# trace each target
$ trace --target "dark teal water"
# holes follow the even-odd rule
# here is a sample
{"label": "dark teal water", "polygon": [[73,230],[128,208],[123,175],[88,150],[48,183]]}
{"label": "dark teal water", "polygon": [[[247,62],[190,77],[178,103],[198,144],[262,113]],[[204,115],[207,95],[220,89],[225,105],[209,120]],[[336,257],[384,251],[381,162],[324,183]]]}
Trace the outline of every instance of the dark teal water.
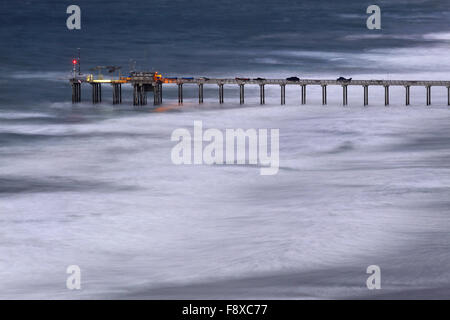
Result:
{"label": "dark teal water", "polygon": [[[252,77],[281,78],[292,76],[333,79],[342,76],[363,79],[450,79],[450,7],[448,1],[376,1],[382,10],[382,30],[367,30],[365,10],[373,1],[210,1],[75,1],[81,8],[81,31],[69,31],[66,27],[66,8],[74,1],[0,1],[0,298],[9,298],[295,298],[448,298],[450,290],[450,227],[448,222],[450,185],[450,121],[446,88],[433,88],[433,107],[425,107],[425,88],[411,88],[412,106],[404,108],[404,87],[391,87],[391,107],[384,107],[383,88],[370,87],[370,106],[363,107],[362,88],[349,86],[349,107],[341,107],[342,89],[330,86],[327,107],[322,107],[320,88],[308,87],[308,105],[300,105],[300,88],[288,85],[286,106],[280,107],[280,88],[267,86],[265,107],[258,104],[258,87],[246,85],[246,105],[240,106],[237,86],[225,86],[225,105],[217,104],[217,86],[205,87],[205,104],[198,106],[195,86],[185,86],[185,105],[176,105],[176,87],[165,87],[163,106],[131,107],[131,89],[124,86],[124,104],[112,107],[110,87],[103,85],[104,103],[92,107],[88,85],[82,91],[83,102],[73,107],[68,78],[77,48],[81,48],[82,72],[98,65],[121,65],[125,74],[133,58],[137,69],[156,70],[168,76]],[[194,121],[201,120],[206,128],[278,128],[280,132],[280,170],[276,176],[260,176],[258,166],[176,166],[171,162],[172,131],[181,128],[192,129]],[[373,264],[381,266],[383,291],[366,290],[366,267]],[[66,267],[76,263],[82,270],[82,291],[66,290]]]}
{"label": "dark teal water", "polygon": [[[432,33],[444,33],[449,31],[450,10],[447,1],[378,1],[382,11],[382,30],[367,30],[365,10],[371,1],[255,1],[162,1],[76,1],[82,12],[82,30],[70,32],[66,27],[66,9],[71,1],[3,1],[0,5],[0,42],[2,46],[0,53],[1,109],[8,108],[11,102],[27,107],[29,101],[64,101],[71,97],[63,84],[45,81],[57,75],[49,72],[62,73],[71,71],[71,58],[76,55],[76,49],[81,47],[83,72],[96,65],[122,65],[125,73],[129,70],[130,59],[134,59],[138,69],[157,70],[171,76],[233,75],[244,76],[250,72],[264,75],[290,73],[304,75],[332,74],[336,75],[408,73],[443,69],[412,61],[408,66],[383,63],[382,55],[391,56],[391,49],[433,47],[442,43],[442,39],[427,38],[423,36]],[[368,54],[375,51],[381,56],[374,60]],[[10,79],[16,73],[32,76]]]}

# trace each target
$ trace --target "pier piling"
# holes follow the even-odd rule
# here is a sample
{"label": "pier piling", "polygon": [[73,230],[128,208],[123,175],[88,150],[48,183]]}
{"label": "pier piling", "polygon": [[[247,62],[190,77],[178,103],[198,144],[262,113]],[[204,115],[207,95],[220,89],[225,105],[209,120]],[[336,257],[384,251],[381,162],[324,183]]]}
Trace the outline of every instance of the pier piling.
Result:
{"label": "pier piling", "polygon": [[72,82],[72,103],[77,103],[81,101],[81,84],[77,82]]}
{"label": "pier piling", "polygon": [[118,104],[122,103],[122,97],[121,88],[121,84],[119,83],[112,83],[113,93],[113,104]]}
{"label": "pier piling", "polygon": [[385,90],[385,106],[388,106],[389,104],[389,86],[387,85],[384,86]]}
{"label": "pier piling", "polygon": [[448,87],[447,88],[448,102],[448,106],[450,106],[450,86]]}
{"label": "pier piling", "polygon": [[369,86],[368,85],[364,85],[363,87],[364,91],[364,106],[368,106],[368,90]]}
{"label": "pier piling", "polygon": [[99,83],[92,83],[92,100],[93,104],[95,104],[101,102],[101,84]]}
{"label": "pier piling", "polygon": [[244,104],[244,84],[239,84],[240,90],[240,104]]}
{"label": "pier piling", "polygon": [[286,85],[284,84],[279,85],[281,86],[281,105],[285,105],[285,93]]}
{"label": "pier piling", "polygon": [[135,82],[133,90],[133,105],[137,106],[138,105],[146,105],[147,103],[147,98],[143,84],[136,84]]}
{"label": "pier piling", "polygon": [[178,83],[178,103],[179,105],[183,104],[183,85],[182,83]]}
{"label": "pier piling", "polygon": [[302,105],[306,104],[306,85],[301,85],[301,103]]}
{"label": "pier piling", "polygon": [[203,83],[199,83],[198,85],[199,93],[198,91],[199,104],[202,104],[203,102],[203,85],[204,87]]}
{"label": "pier piling", "polygon": [[345,107],[348,103],[348,85],[342,85],[343,91],[343,104]]}
{"label": "pier piling", "polygon": [[159,85],[157,84],[153,86],[153,92],[154,100],[153,104],[155,105],[159,105]]}
{"label": "pier piling", "polygon": [[322,105],[327,105],[327,85],[321,85],[322,89]]}
{"label": "pier piling", "polygon": [[225,84],[221,83],[219,85],[219,103],[222,104],[224,103],[224,85]]}
{"label": "pier piling", "polygon": [[265,86],[264,84],[260,84],[260,103],[261,105],[265,104]]}
{"label": "pier piling", "polygon": [[146,93],[144,89],[144,85],[142,83],[140,86],[140,97],[141,105],[147,105],[147,97]]}
{"label": "pier piling", "polygon": [[406,87],[405,85],[406,97],[405,105],[408,106],[410,105],[410,87],[408,84]]}
{"label": "pier piling", "polygon": [[427,106],[431,105],[431,86],[426,86],[426,102]]}

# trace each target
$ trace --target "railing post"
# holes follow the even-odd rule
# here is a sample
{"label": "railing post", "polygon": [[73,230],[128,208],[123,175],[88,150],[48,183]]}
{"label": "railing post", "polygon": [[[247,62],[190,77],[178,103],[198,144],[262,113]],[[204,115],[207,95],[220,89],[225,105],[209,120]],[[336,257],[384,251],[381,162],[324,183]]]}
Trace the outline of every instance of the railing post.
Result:
{"label": "railing post", "polygon": [[431,86],[427,85],[429,86],[426,86],[426,102],[427,106],[430,106],[431,104]]}
{"label": "railing post", "polygon": [[281,86],[281,105],[285,105],[285,93],[286,85],[284,84],[279,85]]}

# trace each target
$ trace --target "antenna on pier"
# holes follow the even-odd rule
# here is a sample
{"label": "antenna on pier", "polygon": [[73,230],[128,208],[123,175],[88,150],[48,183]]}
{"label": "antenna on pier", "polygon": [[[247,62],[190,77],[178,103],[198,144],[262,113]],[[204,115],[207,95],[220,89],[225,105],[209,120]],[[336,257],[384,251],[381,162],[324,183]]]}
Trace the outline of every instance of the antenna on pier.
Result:
{"label": "antenna on pier", "polygon": [[135,72],[136,66],[136,61],[132,59],[130,59],[129,62],[129,69],[130,73]]}
{"label": "antenna on pier", "polygon": [[81,75],[81,71],[80,58],[81,55],[80,52],[81,51],[80,48],[76,48],[78,49],[78,74]]}
{"label": "antenna on pier", "polygon": [[98,66],[94,67],[88,70],[96,72],[95,71],[99,72],[98,73],[98,78],[99,80],[103,80],[103,78],[102,69],[106,69],[108,67],[104,66]]}
{"label": "antenna on pier", "polygon": [[114,79],[114,75],[115,71],[118,71],[119,78],[119,80],[121,75],[120,72],[121,66],[106,66],[106,69],[108,69],[108,72],[112,74],[112,79]]}

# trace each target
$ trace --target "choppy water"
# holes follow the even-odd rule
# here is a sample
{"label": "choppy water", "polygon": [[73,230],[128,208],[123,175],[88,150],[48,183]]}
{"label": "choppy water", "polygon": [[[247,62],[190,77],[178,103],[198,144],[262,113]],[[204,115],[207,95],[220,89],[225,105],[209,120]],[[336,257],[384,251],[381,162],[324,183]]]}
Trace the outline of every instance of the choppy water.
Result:
{"label": "choppy water", "polygon": [[[239,106],[238,88],[226,86],[224,106],[217,104],[217,87],[206,88],[204,106],[196,105],[196,87],[185,86],[185,106],[175,106],[176,88],[165,88],[163,107],[132,109],[130,88],[124,90],[125,104],[112,108],[109,88],[104,89],[105,104],[91,106],[87,86],[83,91],[83,103],[72,107],[69,86],[63,79],[70,70],[70,61],[77,47],[82,47],[82,66],[121,64],[126,71],[130,58],[137,60],[137,68],[156,69],[170,76],[326,77],[349,76],[362,79],[449,79],[450,64],[449,9],[445,1],[380,1],[383,12],[382,31],[365,30],[365,9],[370,3],[348,1],[331,4],[324,1],[224,1],[216,5],[209,1],[161,1],[157,3],[82,1],[82,31],[70,33],[65,26],[67,2],[22,1],[14,3],[5,1],[0,3],[1,26],[0,83],[0,298],[385,298],[448,297],[450,289],[449,221],[450,169],[450,119],[445,88],[433,88],[433,107],[425,107],[425,88],[412,88],[412,107],[403,107],[404,88],[391,88],[391,107],[384,108],[382,88],[370,88],[370,107],[362,108],[362,88],[349,88],[349,107],[341,107],[341,89],[329,87],[329,106],[322,107],[320,88],[308,88],[308,106],[299,105],[299,88],[287,87],[287,106],[279,106],[279,88],[267,88],[266,106],[259,106],[257,88],[246,87],[246,106]],[[202,120],[205,128],[280,128],[280,172],[274,176],[260,176],[256,166],[174,166],[170,159],[172,130],[183,127],[192,129],[194,120]],[[367,265],[378,264],[382,271],[382,290],[370,291],[365,288]],[[66,290],[67,265],[78,264],[82,271],[82,291]]]}

